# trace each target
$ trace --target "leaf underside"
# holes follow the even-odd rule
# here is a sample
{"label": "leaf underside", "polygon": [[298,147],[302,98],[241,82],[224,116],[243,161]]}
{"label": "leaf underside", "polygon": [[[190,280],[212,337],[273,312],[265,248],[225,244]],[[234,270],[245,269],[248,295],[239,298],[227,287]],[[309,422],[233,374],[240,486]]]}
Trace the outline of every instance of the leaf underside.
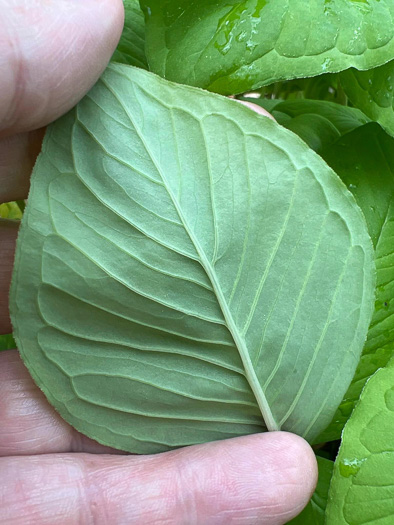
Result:
{"label": "leaf underside", "polygon": [[279,81],[341,71],[351,67],[363,70],[380,65],[392,59],[394,52],[394,0],[316,0],[309,2],[302,0],[277,0],[273,2],[265,0],[225,0],[214,2],[206,0],[144,0],[140,3],[145,10],[147,21],[147,41],[146,50],[150,69],[166,78],[182,83],[194,85],[225,94],[240,93]]}
{"label": "leaf underside", "polygon": [[370,235],[374,244],[377,275],[375,308],[364,349],[353,380],[330,424],[321,436],[317,436],[317,442],[322,442],[340,439],[342,430],[353,409],[368,378],[380,368],[385,366],[394,355],[394,165],[394,139],[386,134],[377,123],[366,123],[366,119],[357,109],[322,101],[300,100],[282,102],[262,99],[253,101],[267,109],[271,106],[272,113],[279,123],[296,133],[321,155],[340,177],[353,194],[365,217]]}
{"label": "leaf underside", "polygon": [[62,416],[80,431],[108,445],[138,453],[148,453],[280,427],[312,439],[329,423],[354,373],[370,321],[374,286],[373,251],[363,218],[350,193],[324,162],[293,134],[233,101],[189,87],[174,85],[140,69],[113,64],[77,108],[50,127],[33,175],[30,198],[19,238],[11,294],[11,314],[20,351],[35,380]]}

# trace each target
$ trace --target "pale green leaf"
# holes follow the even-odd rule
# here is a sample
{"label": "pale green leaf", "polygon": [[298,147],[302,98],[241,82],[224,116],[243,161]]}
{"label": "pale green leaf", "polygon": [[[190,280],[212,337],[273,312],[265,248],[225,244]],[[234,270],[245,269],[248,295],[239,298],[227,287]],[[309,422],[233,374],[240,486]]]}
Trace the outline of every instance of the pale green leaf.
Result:
{"label": "pale green leaf", "polygon": [[19,348],[32,375],[62,416],[79,430],[101,442],[130,451],[145,453],[280,427],[312,439],[329,423],[354,373],[371,318],[375,280],[372,247],[361,212],[343,183],[312,150],[286,129],[231,100],[193,88],[172,84],[140,69],[113,64],[77,109],[50,127],[33,174],[31,194],[19,238],[11,295],[11,314]]}
{"label": "pale green leaf", "polygon": [[[301,100],[272,103],[272,101],[256,100],[261,105],[271,109],[272,113],[279,123],[294,131],[319,153],[341,178],[355,197],[366,218],[368,229],[374,244],[377,273],[377,283],[375,309],[365,346],[353,380],[331,423],[324,433],[316,439],[321,442],[339,439],[344,425],[349,417],[367,379],[394,356],[394,145],[394,139],[386,134],[378,124],[372,123],[361,126],[364,120],[361,113],[354,109],[326,102]],[[344,136],[333,143],[336,134]]]}
{"label": "pale green leaf", "polygon": [[147,16],[147,57],[151,69],[166,78],[182,83],[194,85],[225,94],[240,93],[282,80],[341,71],[350,67],[364,70],[380,65],[392,59],[394,55],[394,0],[275,0],[221,0],[213,2],[209,0],[142,0],[141,4]]}
{"label": "pale green leaf", "polygon": [[352,415],[345,427],[339,452],[334,468],[327,507],[327,525],[362,525],[366,524],[383,525],[392,525],[394,513],[394,499],[393,494],[394,478],[394,366],[392,360],[387,367],[378,371],[368,382]]}
{"label": "pale green leaf", "polygon": [[333,461],[323,458],[317,456],[318,470],[319,474],[317,486],[311,500],[302,512],[295,518],[288,523],[292,525],[325,525],[325,512],[333,468],[334,464]]}
{"label": "pale green leaf", "polygon": [[352,103],[359,108],[372,119],[380,123],[390,135],[394,135],[394,61],[392,61],[382,66],[366,71],[359,71],[352,69],[343,72],[340,77],[343,87]]}
{"label": "pale green leaf", "polygon": [[111,60],[117,62],[143,68],[148,69],[145,53],[145,25],[144,16],[140,8],[138,0],[124,0],[125,17],[124,26],[120,41]]}
{"label": "pale green leaf", "polygon": [[349,417],[366,381],[380,367],[385,366],[394,353],[394,160],[394,139],[386,134],[376,122],[363,125],[367,120],[359,110],[327,102],[306,100],[284,101],[257,99],[252,101],[271,111],[278,122],[296,133],[321,155],[341,178],[355,197],[366,218],[368,229],[374,244],[377,273],[377,283],[375,309],[365,346],[353,380],[331,423],[322,435],[318,436],[317,441],[321,442],[339,439],[344,425]]}

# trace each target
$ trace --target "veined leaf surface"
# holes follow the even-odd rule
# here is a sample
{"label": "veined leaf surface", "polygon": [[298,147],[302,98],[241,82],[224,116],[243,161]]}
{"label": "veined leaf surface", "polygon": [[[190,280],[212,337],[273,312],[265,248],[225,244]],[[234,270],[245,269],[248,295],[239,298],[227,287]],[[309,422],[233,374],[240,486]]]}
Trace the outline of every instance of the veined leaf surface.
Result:
{"label": "veined leaf surface", "polygon": [[380,370],[368,381],[357,405],[343,432],[341,446],[334,467],[327,507],[327,525],[362,525],[367,524],[392,525],[394,512],[393,488],[394,484],[394,448],[393,444],[394,422],[394,368],[392,360],[387,367]]}
{"label": "veined leaf surface", "polygon": [[138,0],[123,0],[125,13],[124,27],[120,41],[113,55],[111,60],[117,62],[134,66],[139,67],[144,69],[148,69],[145,53],[145,25],[144,16],[140,8]]}
{"label": "veined leaf surface", "polygon": [[394,60],[380,67],[374,68],[367,71],[359,71],[352,69],[342,72],[340,76],[341,82],[349,98],[355,106],[360,108],[364,113],[381,124],[390,135],[394,136]]}
{"label": "veined leaf surface", "polygon": [[[274,117],[282,124],[296,133],[313,147],[336,172],[354,195],[365,216],[369,232],[374,245],[377,274],[377,283],[375,309],[365,346],[354,377],[331,423],[321,436],[317,436],[317,441],[321,442],[339,439],[343,428],[353,409],[368,378],[380,368],[385,366],[394,354],[394,198],[394,140],[376,123],[363,124],[365,117],[357,110],[327,102],[306,100],[279,102],[261,99],[253,100],[266,109],[270,109]],[[335,135],[339,136],[338,140],[333,141]]]}
{"label": "veined leaf surface", "polygon": [[75,110],[50,127],[33,175],[31,192],[19,239],[11,295],[11,314],[20,351],[35,380],[63,417],[81,431],[103,443],[134,452],[146,453],[280,427],[312,439],[328,424],[353,375],[364,342],[372,311],[374,283],[373,250],[362,215],[350,193],[331,169],[295,135],[234,101],[189,87],[175,85],[142,70],[113,64]]}
{"label": "veined leaf surface", "polygon": [[315,0],[311,1],[299,0],[221,0],[213,2],[209,0],[142,0],[141,4],[145,11],[147,19],[147,57],[151,70],[170,80],[202,87],[225,94],[240,93],[282,80],[342,71],[352,66],[363,70],[380,65],[392,59],[394,54],[394,0]]}

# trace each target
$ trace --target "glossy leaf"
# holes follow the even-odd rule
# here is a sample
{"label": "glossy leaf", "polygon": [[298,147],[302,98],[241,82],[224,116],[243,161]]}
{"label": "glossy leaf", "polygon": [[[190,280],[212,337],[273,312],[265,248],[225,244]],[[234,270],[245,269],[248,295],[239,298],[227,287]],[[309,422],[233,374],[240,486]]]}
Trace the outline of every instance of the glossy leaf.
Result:
{"label": "glossy leaf", "polygon": [[334,462],[325,458],[317,457],[318,468],[319,474],[317,486],[311,500],[302,512],[295,518],[287,523],[290,525],[325,525],[325,512],[330,484],[334,465]]}
{"label": "glossy leaf", "polygon": [[319,157],[292,133],[232,100],[189,87],[172,84],[140,69],[113,64],[77,109],[50,127],[33,175],[32,188],[19,239],[11,295],[11,313],[19,349],[34,378],[63,417],[81,431],[103,443],[134,452],[146,453],[280,427],[311,439],[327,425],[353,376],[372,314],[374,282],[373,251],[362,214],[344,185]]}
{"label": "glossy leaf", "polygon": [[143,68],[148,69],[145,53],[145,23],[144,16],[140,8],[138,0],[124,0],[125,17],[124,26],[120,41],[111,60],[117,62]]}
{"label": "glossy leaf", "polygon": [[366,218],[369,231],[374,244],[377,274],[377,284],[375,309],[364,350],[354,378],[330,426],[321,438],[322,441],[339,438],[344,424],[350,415],[366,381],[379,368],[385,366],[394,353],[394,178],[394,139],[386,134],[378,124],[370,123],[345,136],[323,154],[324,158],[339,175],[354,195]]}
{"label": "glossy leaf", "polygon": [[359,71],[352,69],[345,71],[341,74],[341,82],[351,102],[372,119],[380,123],[390,135],[394,135],[394,98],[393,94],[394,84],[394,60],[382,66],[366,71]]}
{"label": "glossy leaf", "polygon": [[366,69],[380,65],[392,59],[394,55],[394,2],[390,0],[316,0],[309,2],[302,0],[224,0],[213,2],[209,0],[142,0],[141,4],[147,16],[147,55],[150,69],[168,79],[205,88],[225,94],[240,93],[282,80],[305,77],[341,71],[350,67]]}
{"label": "glossy leaf", "polygon": [[282,100],[271,100],[262,98],[258,99],[250,99],[243,97],[242,100],[248,100],[259,105],[271,113],[279,124],[294,132],[319,154],[326,148],[338,140],[339,138],[360,126],[366,124],[369,120],[362,112],[357,109],[344,106],[331,102],[305,99],[281,101]]}
{"label": "glossy leaf", "polygon": [[351,417],[345,427],[339,452],[334,468],[327,507],[327,525],[360,525],[369,523],[380,525],[392,525],[394,513],[393,487],[394,483],[394,367],[392,361],[388,367],[380,370],[369,380]]}

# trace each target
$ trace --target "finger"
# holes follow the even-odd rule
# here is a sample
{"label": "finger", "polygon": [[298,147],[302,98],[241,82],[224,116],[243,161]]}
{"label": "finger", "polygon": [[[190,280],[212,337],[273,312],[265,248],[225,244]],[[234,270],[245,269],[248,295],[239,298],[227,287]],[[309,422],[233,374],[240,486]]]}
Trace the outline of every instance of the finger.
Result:
{"label": "finger", "polygon": [[0,108],[0,137],[40,128],[58,117],[74,105],[92,86],[106,66],[115,48],[121,34],[123,19],[122,0],[60,0],[53,2],[38,0],[0,0],[0,73],[1,85]]}
{"label": "finger", "polygon": [[131,457],[92,456],[87,454],[42,456],[0,459],[0,499],[4,502],[0,523],[7,523],[38,525],[83,523],[144,524],[170,523],[174,525],[253,525],[277,525],[285,523],[302,510],[314,489],[317,474],[316,463],[313,453],[305,441],[294,435],[278,432],[251,436],[197,446],[155,456]]}
{"label": "finger", "polygon": [[29,188],[30,176],[35,162],[40,150],[45,128],[4,138],[0,140],[0,203],[18,200],[26,199],[28,194]]}
{"label": "finger", "polygon": [[35,385],[16,350],[0,352],[0,456],[4,456],[76,451],[77,452],[103,453],[116,452],[112,449],[104,446],[80,434],[63,420],[48,403],[40,390]]}
{"label": "finger", "polygon": [[16,241],[19,223],[16,221],[11,221],[0,219],[0,334],[6,334],[12,331],[8,308],[9,290],[11,280]]}
{"label": "finger", "polygon": [[274,117],[266,110],[257,104],[247,101],[243,100],[235,99],[236,101],[245,106],[250,108],[251,109],[255,112],[259,114],[267,117],[274,121],[276,121]]}

